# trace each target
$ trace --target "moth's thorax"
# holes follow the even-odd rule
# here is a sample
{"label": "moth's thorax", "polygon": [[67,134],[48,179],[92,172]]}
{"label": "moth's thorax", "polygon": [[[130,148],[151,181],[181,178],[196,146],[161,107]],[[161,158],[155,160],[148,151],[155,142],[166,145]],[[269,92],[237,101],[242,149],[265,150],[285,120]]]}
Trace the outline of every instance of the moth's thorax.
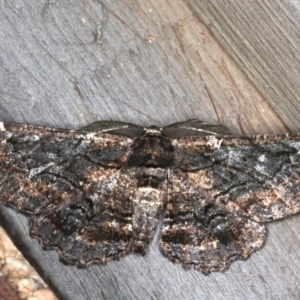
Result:
{"label": "moth's thorax", "polygon": [[146,129],[144,133],[141,137],[136,138],[132,146],[132,152],[128,160],[128,166],[145,167],[162,168],[166,168],[172,166],[174,159],[174,147],[173,147],[170,139],[164,136],[159,128],[154,126]]}

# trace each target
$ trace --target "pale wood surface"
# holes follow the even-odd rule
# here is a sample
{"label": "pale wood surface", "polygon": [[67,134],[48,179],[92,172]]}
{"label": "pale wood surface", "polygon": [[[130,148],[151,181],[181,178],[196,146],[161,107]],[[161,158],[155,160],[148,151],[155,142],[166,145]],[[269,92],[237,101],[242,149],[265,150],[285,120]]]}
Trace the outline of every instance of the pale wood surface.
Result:
{"label": "pale wood surface", "polygon": [[[126,121],[143,125],[162,125],[197,117],[209,123],[222,123],[238,134],[295,132],[300,131],[299,80],[299,9],[293,1],[238,1],[199,1],[119,1],[65,0],[53,1],[1,1],[0,19],[0,120],[68,128],[77,128],[96,120],[110,119]],[[295,216],[284,221],[268,225],[269,235],[266,246],[247,261],[235,262],[225,274],[216,273],[207,277],[195,271],[185,271],[178,265],[172,264],[159,253],[156,240],[152,244],[148,255],[144,257],[131,255],[118,262],[113,262],[105,266],[93,266],[86,270],[78,269],[60,264],[55,252],[43,252],[35,241],[28,240],[39,254],[41,260],[48,266],[57,282],[74,299],[204,299],[300,299],[300,261],[300,216]],[[26,233],[28,228],[24,217],[12,213],[12,223],[22,224]]]}

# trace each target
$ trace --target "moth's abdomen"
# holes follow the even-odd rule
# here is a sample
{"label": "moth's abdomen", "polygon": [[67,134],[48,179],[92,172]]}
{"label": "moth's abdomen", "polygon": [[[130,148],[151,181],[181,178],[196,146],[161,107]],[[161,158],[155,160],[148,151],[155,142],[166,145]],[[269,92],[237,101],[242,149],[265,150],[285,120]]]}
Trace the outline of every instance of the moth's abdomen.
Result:
{"label": "moth's abdomen", "polygon": [[152,239],[163,209],[165,203],[167,198],[167,170],[159,168],[137,168],[135,174],[135,187],[133,190],[132,198],[133,208],[133,251],[137,253],[145,254]]}

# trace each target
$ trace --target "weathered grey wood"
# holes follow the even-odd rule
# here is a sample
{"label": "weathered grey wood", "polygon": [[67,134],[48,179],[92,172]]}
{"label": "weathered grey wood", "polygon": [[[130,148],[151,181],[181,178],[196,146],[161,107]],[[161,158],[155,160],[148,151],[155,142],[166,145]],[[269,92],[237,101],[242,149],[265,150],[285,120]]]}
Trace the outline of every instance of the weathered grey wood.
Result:
{"label": "weathered grey wood", "polygon": [[299,66],[300,58],[299,48],[300,44],[299,2],[290,0],[286,1],[277,0],[271,1],[262,1],[256,0],[249,3],[237,0],[222,0],[202,1],[186,0],[197,15],[208,27],[240,68],[259,90],[284,123],[293,131],[299,130],[300,122],[299,116],[300,110],[299,102],[300,88],[300,70]]}
{"label": "weathered grey wood", "polygon": [[[161,125],[196,117],[210,123],[221,123],[227,126],[235,133],[278,133],[300,129],[300,117],[297,79],[299,68],[295,29],[298,25],[297,14],[290,10],[293,1],[280,3],[281,10],[270,4],[257,6],[261,1],[203,1],[186,2],[168,1],[79,1],[75,0],[45,1],[24,0],[0,1],[0,120],[68,128],[77,128],[99,119],[121,120],[146,125],[154,124]],[[152,244],[148,255],[144,257],[131,255],[106,266],[94,266],[86,270],[78,269],[60,264],[55,252],[43,252],[36,241],[31,241],[61,286],[67,290],[72,299],[215,299],[299,299],[300,261],[300,217],[296,216],[287,220],[269,225],[269,238],[264,249],[254,255],[247,261],[234,263],[226,273],[206,276],[194,271],[184,271],[180,266],[172,264],[159,253],[156,241]],[[255,26],[246,26],[241,20],[255,16]],[[272,34],[271,25],[284,32],[284,37]],[[271,48],[261,36],[267,36],[278,46]],[[24,218],[16,214],[13,221],[17,223]],[[213,37],[204,22],[209,26],[218,40]],[[260,52],[256,61],[253,48]],[[237,35],[237,27],[244,35]]]}

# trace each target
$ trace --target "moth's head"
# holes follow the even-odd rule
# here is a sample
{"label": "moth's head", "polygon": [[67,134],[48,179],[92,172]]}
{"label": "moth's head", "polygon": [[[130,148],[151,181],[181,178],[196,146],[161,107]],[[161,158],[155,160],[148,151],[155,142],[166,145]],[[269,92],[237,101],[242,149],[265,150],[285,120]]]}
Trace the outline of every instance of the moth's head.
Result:
{"label": "moth's head", "polygon": [[164,136],[164,134],[162,132],[162,128],[155,126],[152,126],[144,128],[144,131],[141,136],[143,137],[144,136]]}

